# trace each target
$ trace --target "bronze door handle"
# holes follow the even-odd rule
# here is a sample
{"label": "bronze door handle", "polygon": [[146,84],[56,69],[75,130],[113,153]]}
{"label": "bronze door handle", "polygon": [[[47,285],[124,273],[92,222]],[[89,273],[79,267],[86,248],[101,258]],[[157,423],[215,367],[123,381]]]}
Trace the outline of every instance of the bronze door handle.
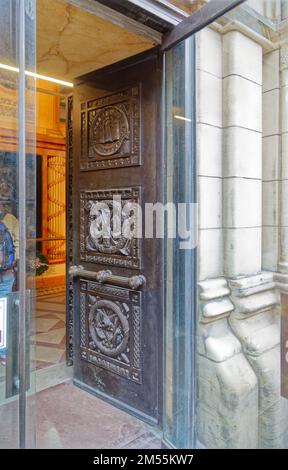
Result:
{"label": "bronze door handle", "polygon": [[69,276],[73,278],[78,277],[89,279],[96,281],[100,283],[108,283],[114,285],[123,287],[127,287],[133,290],[137,290],[142,288],[146,286],[146,279],[144,275],[137,275],[129,277],[115,275],[114,276],[110,270],[106,270],[94,271],[85,270],[83,266],[71,266],[69,270]]}

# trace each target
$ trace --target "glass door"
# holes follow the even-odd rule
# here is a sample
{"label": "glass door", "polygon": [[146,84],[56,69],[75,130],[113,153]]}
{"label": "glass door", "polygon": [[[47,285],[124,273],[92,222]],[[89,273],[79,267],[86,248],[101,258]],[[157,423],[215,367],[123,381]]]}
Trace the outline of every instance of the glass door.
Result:
{"label": "glass door", "polygon": [[34,447],[35,436],[34,407],[34,398],[35,384],[33,368],[34,354],[31,341],[35,327],[33,323],[33,295],[35,256],[34,252],[35,241],[35,105],[35,2],[31,0],[0,0],[0,448],[17,448]]}
{"label": "glass door", "polygon": [[[166,203],[174,203],[178,212],[177,236],[166,239],[165,390],[165,409],[164,436],[168,446],[179,448],[240,448],[279,449],[288,447],[288,413],[287,334],[288,314],[287,161],[288,33],[287,20],[288,14],[287,1],[248,1],[208,22],[209,15],[203,14],[190,21],[196,28],[191,37],[177,44],[165,52]],[[183,224],[180,212],[184,202],[188,216]],[[202,8],[207,12],[218,1],[212,1]],[[171,38],[177,38],[176,29]]]}

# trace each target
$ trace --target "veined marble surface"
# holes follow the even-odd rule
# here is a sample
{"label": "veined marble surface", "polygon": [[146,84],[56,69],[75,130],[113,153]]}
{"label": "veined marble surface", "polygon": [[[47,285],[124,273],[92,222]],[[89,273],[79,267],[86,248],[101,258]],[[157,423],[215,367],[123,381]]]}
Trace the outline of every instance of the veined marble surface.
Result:
{"label": "veined marble surface", "polygon": [[62,0],[37,0],[37,72],[60,79],[71,80],[76,77],[121,60],[153,47],[153,42],[143,37],[139,36],[83,10],[68,4]]}

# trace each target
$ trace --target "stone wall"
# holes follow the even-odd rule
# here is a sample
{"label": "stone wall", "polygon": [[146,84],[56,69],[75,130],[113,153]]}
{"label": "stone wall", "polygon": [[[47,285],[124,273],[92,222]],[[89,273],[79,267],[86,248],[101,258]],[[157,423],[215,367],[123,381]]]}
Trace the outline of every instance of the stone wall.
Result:
{"label": "stone wall", "polygon": [[[199,258],[198,387],[197,418],[198,440],[207,448],[286,448],[288,444],[288,400],[280,398],[280,319],[281,309],[279,292],[288,286],[288,207],[286,202],[288,194],[287,109],[288,95],[287,76],[287,24],[277,22],[270,31],[266,24],[261,37],[250,25],[241,25],[233,20],[227,23],[218,24],[199,32],[197,39],[197,123],[199,230]],[[280,2],[274,2],[279,17],[281,10]]]}

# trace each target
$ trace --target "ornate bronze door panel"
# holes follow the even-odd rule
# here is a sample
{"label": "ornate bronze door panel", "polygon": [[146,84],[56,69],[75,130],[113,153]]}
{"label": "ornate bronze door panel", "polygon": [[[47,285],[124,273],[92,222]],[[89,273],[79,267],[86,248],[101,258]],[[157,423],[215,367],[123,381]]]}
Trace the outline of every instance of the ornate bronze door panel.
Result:
{"label": "ornate bronze door panel", "polygon": [[[161,420],[162,374],[162,261],[162,240],[154,238],[129,238],[125,232],[125,225],[128,221],[131,207],[136,203],[140,205],[144,214],[144,204],[163,201],[162,177],[161,120],[162,61],[158,48],[80,78],[74,89],[73,106],[73,264],[84,268],[74,268],[73,292],[74,298],[74,379],[76,384],[149,421],[156,423]],[[98,237],[97,212],[100,206],[101,217],[105,220],[107,208],[112,210],[112,201],[117,197],[121,199],[113,215],[122,222],[122,234],[110,233],[103,237]],[[143,223],[143,236],[146,231]]]}

